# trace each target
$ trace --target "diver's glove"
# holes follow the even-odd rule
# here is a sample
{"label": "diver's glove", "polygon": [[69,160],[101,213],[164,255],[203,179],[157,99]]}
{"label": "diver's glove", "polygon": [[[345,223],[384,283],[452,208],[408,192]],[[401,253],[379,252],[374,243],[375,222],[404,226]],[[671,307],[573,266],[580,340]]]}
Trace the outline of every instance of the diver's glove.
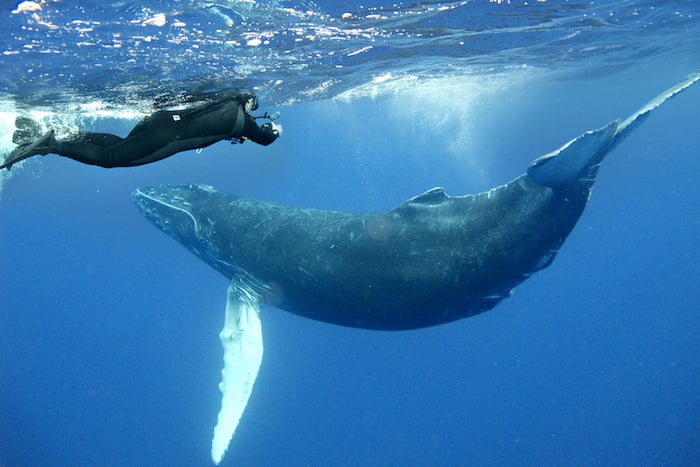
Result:
{"label": "diver's glove", "polygon": [[283,131],[282,126],[273,122],[269,122],[262,125],[261,129],[266,133],[270,133],[278,137],[282,135]]}

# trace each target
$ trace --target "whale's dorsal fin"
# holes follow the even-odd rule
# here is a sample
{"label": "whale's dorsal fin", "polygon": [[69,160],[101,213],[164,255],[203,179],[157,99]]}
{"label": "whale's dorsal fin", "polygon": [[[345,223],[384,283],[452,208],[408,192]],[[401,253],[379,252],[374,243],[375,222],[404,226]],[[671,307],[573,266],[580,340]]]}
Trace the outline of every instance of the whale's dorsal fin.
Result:
{"label": "whale's dorsal fin", "polygon": [[225,454],[249,399],[261,364],[263,352],[263,342],[260,316],[261,297],[257,292],[243,282],[234,278],[228,289],[224,326],[219,336],[224,350],[224,365],[222,371],[222,380],[219,386],[222,395],[221,406],[212,442],[212,459],[217,466]]}
{"label": "whale's dorsal fin", "polygon": [[442,187],[434,187],[405,201],[403,204],[421,204],[430,205],[439,204],[449,198],[449,197],[446,193]]}
{"label": "whale's dorsal fin", "polygon": [[405,218],[409,218],[416,215],[419,212],[425,209],[431,209],[434,207],[441,205],[450,199],[450,198],[441,187],[435,187],[413,197],[408,199],[391,211],[392,212]]}
{"label": "whale's dorsal fin", "polygon": [[604,127],[593,131],[588,131],[563,146],[559,149],[536,159],[528,166],[527,173],[531,179],[540,185],[554,187],[565,185],[576,180],[588,169],[598,164],[609,151],[618,127],[619,121],[616,120]]}

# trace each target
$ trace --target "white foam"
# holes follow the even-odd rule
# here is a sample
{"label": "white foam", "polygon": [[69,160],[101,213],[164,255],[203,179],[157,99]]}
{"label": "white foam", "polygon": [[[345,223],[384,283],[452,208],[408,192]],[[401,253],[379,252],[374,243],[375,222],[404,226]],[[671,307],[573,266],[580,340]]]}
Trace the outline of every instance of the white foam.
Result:
{"label": "white foam", "polygon": [[[0,106],[3,110],[0,113],[0,160],[3,160],[11,151],[14,147],[12,140],[12,135],[14,131],[14,123],[16,115],[13,104],[9,102],[2,102]],[[0,170],[0,200],[1,202],[4,184],[12,175],[11,171],[3,169],[4,170]]]}

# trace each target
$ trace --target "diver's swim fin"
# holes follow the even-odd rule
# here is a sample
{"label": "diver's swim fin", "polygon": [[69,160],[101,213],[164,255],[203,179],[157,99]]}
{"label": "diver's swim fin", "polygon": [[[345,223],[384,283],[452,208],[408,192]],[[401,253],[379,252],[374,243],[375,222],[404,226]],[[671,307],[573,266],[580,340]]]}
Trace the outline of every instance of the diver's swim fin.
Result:
{"label": "diver's swim fin", "polygon": [[54,137],[54,130],[50,130],[36,141],[30,144],[21,145],[13,150],[2,165],[0,165],[0,169],[11,169],[12,165],[23,160],[35,155],[47,155],[56,141]]}
{"label": "diver's swim fin", "polygon": [[16,129],[13,135],[12,140],[14,144],[21,145],[31,143],[40,138],[44,132],[40,123],[29,117],[20,115],[15,118],[15,125]]}

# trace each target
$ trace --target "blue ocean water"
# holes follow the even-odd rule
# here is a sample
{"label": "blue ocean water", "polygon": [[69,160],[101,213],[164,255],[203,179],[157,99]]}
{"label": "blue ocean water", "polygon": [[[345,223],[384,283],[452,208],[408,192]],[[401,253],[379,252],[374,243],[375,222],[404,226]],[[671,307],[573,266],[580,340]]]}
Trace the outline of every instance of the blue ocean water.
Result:
{"label": "blue ocean water", "polygon": [[[26,111],[65,134],[80,126],[124,135],[155,101],[223,86],[257,91],[263,111],[279,111],[285,135],[271,146],[220,144],[139,168],[106,170],[51,156],[34,158],[0,175],[0,466],[210,465],[210,440],[218,409],[221,354],[219,337],[228,281],[145,221],[129,200],[133,188],[164,183],[206,183],[248,197],[323,209],[381,212],[435,185],[451,194],[476,193],[506,182],[523,172],[529,162],[583,132],[629,114],[664,89],[700,70],[700,4],[694,1],[522,2],[284,2],[85,2],[1,2],[0,149],[10,151],[14,116]],[[300,318],[270,307],[262,309],[265,354],[256,387],[222,465],[699,465],[700,454],[700,365],[698,358],[700,275],[698,172],[700,88],[696,85],[660,108],[604,161],[590,204],[553,264],[519,286],[511,297],[488,313],[444,326],[408,332],[379,332],[344,328]]]}

